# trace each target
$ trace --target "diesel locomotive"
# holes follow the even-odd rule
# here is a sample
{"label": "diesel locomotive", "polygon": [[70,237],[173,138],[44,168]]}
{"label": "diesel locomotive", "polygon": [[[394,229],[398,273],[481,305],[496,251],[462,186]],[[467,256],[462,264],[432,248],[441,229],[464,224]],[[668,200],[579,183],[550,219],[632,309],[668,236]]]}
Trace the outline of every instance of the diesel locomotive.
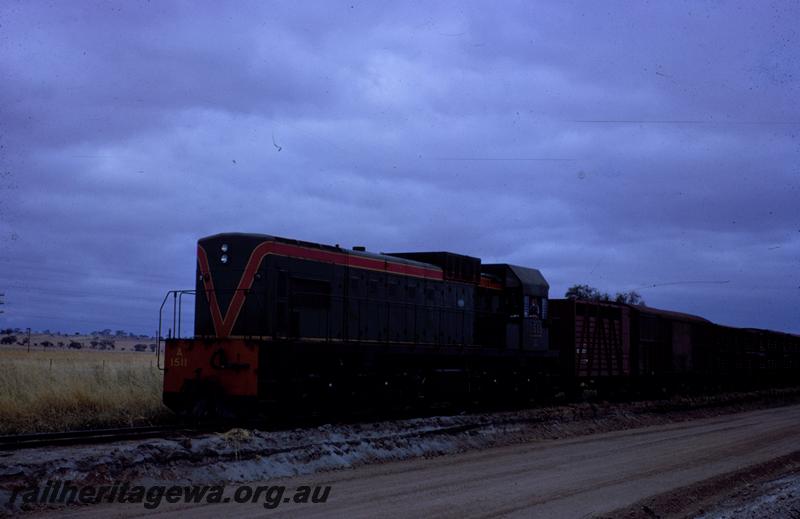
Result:
{"label": "diesel locomotive", "polygon": [[181,338],[172,325],[164,344],[164,404],[179,413],[194,415],[249,416],[297,411],[318,412],[391,405],[416,408],[439,403],[497,402],[522,405],[538,397],[570,391],[588,383],[620,388],[647,383],[660,387],[664,382],[705,380],[723,384],[740,384],[744,381],[792,382],[800,370],[800,337],[783,333],[722,327],[699,317],[623,304],[549,299],[549,284],[537,269],[508,264],[484,264],[478,258],[447,252],[371,253],[358,246],[351,249],[258,234],[224,233],[198,240],[193,337]]}

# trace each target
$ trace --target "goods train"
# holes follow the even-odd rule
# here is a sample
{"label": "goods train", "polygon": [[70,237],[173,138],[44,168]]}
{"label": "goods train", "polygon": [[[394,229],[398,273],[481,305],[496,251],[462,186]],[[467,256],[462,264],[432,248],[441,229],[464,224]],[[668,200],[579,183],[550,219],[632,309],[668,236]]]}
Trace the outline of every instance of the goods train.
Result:
{"label": "goods train", "polygon": [[[173,306],[173,324],[164,345],[164,404],[182,414],[234,416],[302,411],[327,412],[370,406],[421,407],[440,404],[501,403],[517,405],[594,386],[615,392],[686,385],[736,388],[759,383],[781,384],[796,381],[800,372],[800,336],[763,330],[725,327],[696,316],[625,304],[549,298],[549,285],[538,269],[508,264],[484,264],[478,258],[447,252],[372,253],[359,246],[349,249],[259,234],[225,233],[198,240],[193,338],[181,338]],[[174,305],[179,292],[172,292]]]}

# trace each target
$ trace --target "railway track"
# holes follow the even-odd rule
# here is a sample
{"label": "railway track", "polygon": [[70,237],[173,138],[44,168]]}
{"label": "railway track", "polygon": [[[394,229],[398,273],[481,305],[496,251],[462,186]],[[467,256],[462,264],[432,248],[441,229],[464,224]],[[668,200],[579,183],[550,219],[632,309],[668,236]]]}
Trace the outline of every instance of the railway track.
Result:
{"label": "railway track", "polygon": [[[267,433],[297,429],[312,429],[329,422],[317,417],[299,415],[281,420],[219,421],[180,423],[165,425],[44,433],[34,433],[14,435],[0,435],[0,453],[24,449],[58,446],[98,444],[154,438],[174,439],[179,438],[190,438],[205,434],[228,431],[233,428],[239,428]],[[482,412],[453,424],[435,427],[413,426],[384,435],[361,435],[337,441],[323,441],[324,444],[357,444],[361,442],[408,437],[423,437],[456,435],[484,428],[516,426],[544,422],[552,419],[547,413],[541,414],[537,413],[529,414],[522,410],[509,411],[505,410],[495,416]],[[730,398],[713,398],[708,401],[684,402],[655,401],[639,411],[652,414],[660,414],[675,411],[686,411],[757,402],[767,397],[769,402],[797,402],[797,390],[793,389],[785,394],[769,392],[755,395],[734,395]],[[436,414],[413,415],[402,413],[398,415],[367,415],[336,421],[341,425],[371,423],[386,420],[406,420],[431,416]],[[294,444],[278,450],[289,451],[312,446],[317,444]]]}
{"label": "railway track", "polygon": [[166,426],[149,426],[57,432],[21,434],[17,435],[0,435],[0,451],[8,451],[29,448],[37,448],[51,446],[56,446],[105,443],[131,440],[196,434],[202,430],[189,428],[184,425],[170,425]]}
{"label": "railway track", "polygon": [[[12,451],[31,448],[39,448],[55,446],[98,444],[142,439],[159,438],[173,439],[182,436],[190,437],[220,429],[208,426],[192,428],[182,425],[174,426],[153,426],[103,429],[12,435],[0,435],[0,451]],[[366,439],[376,440],[395,437],[418,436],[422,437],[427,436],[455,434],[486,426],[485,422],[440,428],[416,430],[383,436],[356,438],[339,443],[357,443]],[[261,430],[279,430],[282,428],[263,428]],[[289,451],[297,449],[296,445],[285,450]]]}
{"label": "railway track", "polygon": [[[226,430],[237,425],[229,424],[208,424],[189,426],[182,424],[173,425],[99,429],[12,435],[0,435],[0,452],[5,452],[31,448],[39,448],[57,446],[99,444],[142,439],[158,438],[173,439],[177,437],[190,437],[215,431]],[[455,434],[486,426],[486,423],[474,423],[428,429],[418,429],[384,436],[357,438],[340,442],[343,443],[357,443],[366,439],[387,439],[391,437],[429,436]],[[245,425],[264,431],[288,430],[292,425],[284,424],[267,426],[251,423]],[[287,451],[297,449],[296,445],[287,449]],[[296,421],[293,426],[299,425]]]}

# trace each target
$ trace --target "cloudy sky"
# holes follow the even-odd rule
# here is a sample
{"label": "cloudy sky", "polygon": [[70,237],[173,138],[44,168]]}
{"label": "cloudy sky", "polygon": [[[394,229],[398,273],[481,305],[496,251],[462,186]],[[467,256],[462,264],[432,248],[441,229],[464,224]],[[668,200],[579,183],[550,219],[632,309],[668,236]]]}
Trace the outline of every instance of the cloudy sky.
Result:
{"label": "cloudy sky", "polygon": [[223,231],[248,231],[379,250],[447,250],[541,269],[558,297],[573,283],[588,283],[608,292],[637,289],[649,305],[694,313],[727,324],[800,331],[800,7],[792,2],[451,2],[38,2],[4,0],[0,5],[0,283],[6,302],[0,325],[78,331],[110,327],[150,334],[156,328],[158,304],[167,288],[193,288],[196,238]]}

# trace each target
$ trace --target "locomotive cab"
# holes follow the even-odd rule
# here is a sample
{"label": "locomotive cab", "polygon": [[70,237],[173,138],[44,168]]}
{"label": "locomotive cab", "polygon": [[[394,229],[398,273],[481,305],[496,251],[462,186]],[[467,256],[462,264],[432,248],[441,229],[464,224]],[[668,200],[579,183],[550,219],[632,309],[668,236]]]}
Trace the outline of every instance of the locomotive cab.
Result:
{"label": "locomotive cab", "polygon": [[505,317],[505,347],[509,349],[516,349],[540,351],[547,351],[548,347],[546,322],[549,285],[539,270],[510,264],[487,264],[482,266],[482,272],[493,276],[501,282],[503,289],[503,305]]}

